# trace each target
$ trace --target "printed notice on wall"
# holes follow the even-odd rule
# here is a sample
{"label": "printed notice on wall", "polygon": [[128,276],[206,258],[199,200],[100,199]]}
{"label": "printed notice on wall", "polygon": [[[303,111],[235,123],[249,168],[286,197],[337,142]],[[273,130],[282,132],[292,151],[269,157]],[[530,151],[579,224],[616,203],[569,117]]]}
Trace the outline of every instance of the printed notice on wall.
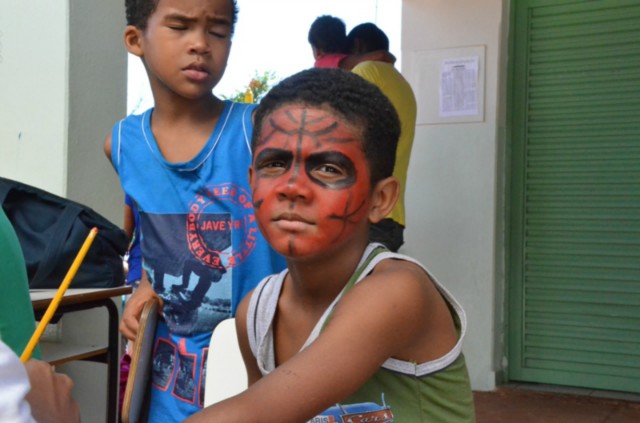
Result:
{"label": "printed notice on wall", "polygon": [[442,60],[440,72],[440,104],[439,113],[441,117],[470,116],[479,114],[478,97],[478,86],[479,56],[471,57]]}

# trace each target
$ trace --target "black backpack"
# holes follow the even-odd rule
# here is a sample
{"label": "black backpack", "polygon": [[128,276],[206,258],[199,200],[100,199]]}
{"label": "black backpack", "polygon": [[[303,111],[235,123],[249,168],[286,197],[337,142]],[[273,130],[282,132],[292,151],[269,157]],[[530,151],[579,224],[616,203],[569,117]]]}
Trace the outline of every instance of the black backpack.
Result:
{"label": "black backpack", "polygon": [[90,231],[94,227],[98,227],[98,233],[69,288],[104,288],[120,286],[125,283],[123,257],[128,247],[127,236],[123,230],[87,206],[55,195],[35,187],[5,178],[0,178],[0,204],[14,228],[22,248],[25,259],[30,288],[58,288]]}

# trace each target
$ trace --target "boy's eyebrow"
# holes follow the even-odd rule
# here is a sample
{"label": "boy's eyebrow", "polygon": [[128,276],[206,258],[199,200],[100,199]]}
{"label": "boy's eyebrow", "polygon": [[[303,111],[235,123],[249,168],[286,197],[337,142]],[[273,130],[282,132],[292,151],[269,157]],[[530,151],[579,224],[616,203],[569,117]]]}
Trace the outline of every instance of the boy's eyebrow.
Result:
{"label": "boy's eyebrow", "polygon": [[[164,16],[164,20],[167,21],[193,22],[197,21],[198,19],[197,17],[193,17],[176,12],[170,13]],[[207,20],[210,24],[211,23],[226,25],[231,26],[230,20],[226,17],[214,15],[213,17],[208,17]]]}
{"label": "boy's eyebrow", "polygon": [[280,158],[284,158],[289,159],[293,157],[293,153],[287,149],[273,148],[265,148],[256,155],[255,159],[256,163],[266,159]]}

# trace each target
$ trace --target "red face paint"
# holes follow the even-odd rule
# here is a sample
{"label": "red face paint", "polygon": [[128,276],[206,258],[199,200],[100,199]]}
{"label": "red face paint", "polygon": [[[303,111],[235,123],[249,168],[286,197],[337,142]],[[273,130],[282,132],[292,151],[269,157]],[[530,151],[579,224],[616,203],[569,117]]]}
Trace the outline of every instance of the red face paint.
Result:
{"label": "red face paint", "polygon": [[296,105],[290,105],[276,110],[264,119],[261,137],[257,142],[253,165],[253,202],[262,232],[271,245],[281,254],[291,257],[300,257],[320,253],[337,246],[349,238],[357,228],[362,226],[369,210],[370,194],[370,176],[358,133],[342,119],[327,111]]}

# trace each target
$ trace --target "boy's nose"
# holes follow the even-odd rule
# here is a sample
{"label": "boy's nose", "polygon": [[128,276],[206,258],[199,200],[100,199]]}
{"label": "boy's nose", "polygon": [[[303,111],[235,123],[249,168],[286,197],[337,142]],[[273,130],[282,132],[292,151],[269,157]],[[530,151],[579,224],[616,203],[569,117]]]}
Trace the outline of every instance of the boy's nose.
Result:
{"label": "boy's nose", "polygon": [[312,191],[308,186],[309,181],[304,174],[301,174],[294,171],[290,178],[283,180],[282,184],[278,186],[277,192],[280,197],[291,201],[309,201],[312,197]]}
{"label": "boy's nose", "polygon": [[196,54],[201,55],[208,54],[210,49],[209,48],[207,34],[200,31],[194,31],[191,39],[190,52]]}

